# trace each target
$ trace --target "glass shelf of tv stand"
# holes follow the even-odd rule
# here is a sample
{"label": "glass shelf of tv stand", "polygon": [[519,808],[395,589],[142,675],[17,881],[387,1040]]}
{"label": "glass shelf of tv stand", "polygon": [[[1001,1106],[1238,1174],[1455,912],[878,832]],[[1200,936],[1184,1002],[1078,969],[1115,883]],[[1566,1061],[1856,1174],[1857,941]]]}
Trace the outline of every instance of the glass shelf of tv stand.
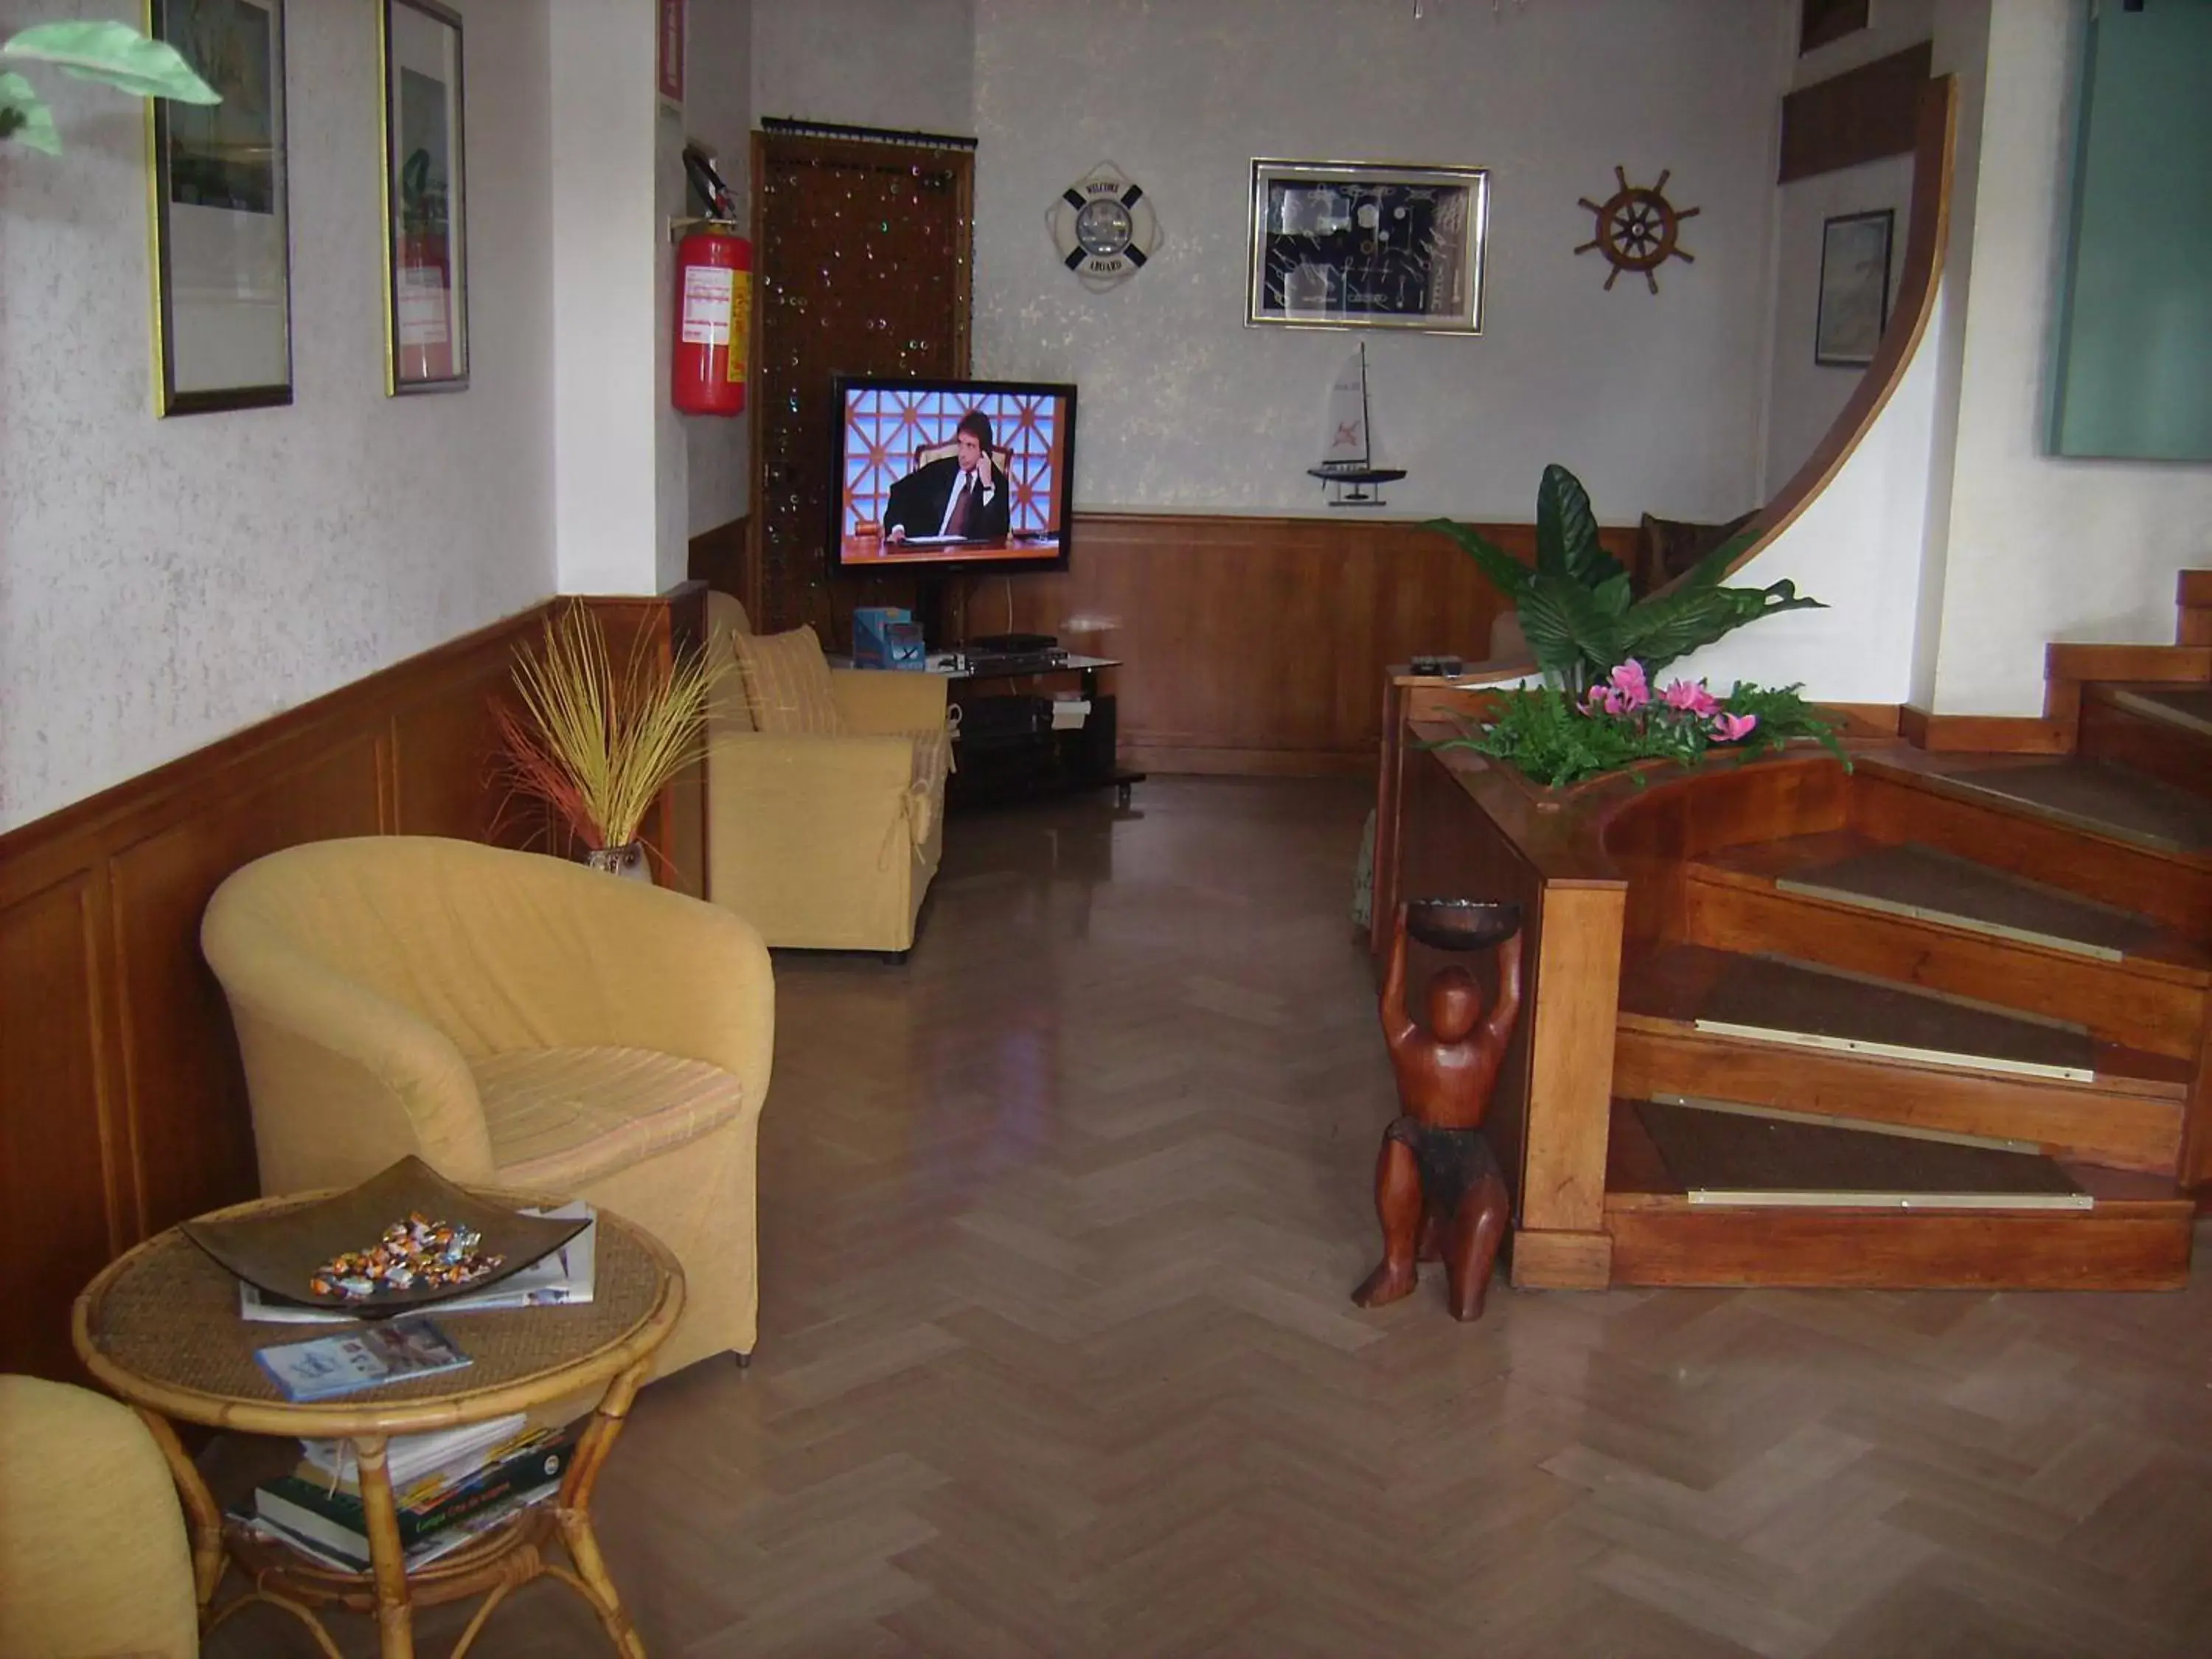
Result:
{"label": "glass shelf of tv stand", "polygon": [[1097,695],[1096,676],[1103,670],[1123,665],[1121,659],[1070,653],[1057,663],[1040,664],[1031,657],[1005,661],[987,653],[969,654],[957,650],[929,653],[927,672],[951,680],[979,680],[1048,676],[1072,673],[1082,675],[1085,696]]}

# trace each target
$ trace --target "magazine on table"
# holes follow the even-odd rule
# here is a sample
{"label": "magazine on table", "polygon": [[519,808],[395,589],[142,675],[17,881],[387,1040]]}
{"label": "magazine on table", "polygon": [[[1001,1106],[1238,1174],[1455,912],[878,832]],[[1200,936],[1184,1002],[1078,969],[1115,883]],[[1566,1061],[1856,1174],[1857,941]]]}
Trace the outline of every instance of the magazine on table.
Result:
{"label": "magazine on table", "polygon": [[289,1401],[313,1401],[464,1368],[473,1362],[428,1316],[413,1316],[362,1327],[349,1332],[258,1349],[255,1358]]}
{"label": "magazine on table", "polygon": [[[595,1280],[596,1221],[590,1206],[580,1200],[557,1206],[525,1209],[520,1213],[566,1219],[584,1218],[590,1224],[562,1247],[481,1291],[452,1297],[434,1304],[441,1315],[592,1303]],[[239,1283],[240,1316],[251,1322],[313,1325],[350,1324],[358,1317],[343,1308],[288,1302],[241,1279]]]}

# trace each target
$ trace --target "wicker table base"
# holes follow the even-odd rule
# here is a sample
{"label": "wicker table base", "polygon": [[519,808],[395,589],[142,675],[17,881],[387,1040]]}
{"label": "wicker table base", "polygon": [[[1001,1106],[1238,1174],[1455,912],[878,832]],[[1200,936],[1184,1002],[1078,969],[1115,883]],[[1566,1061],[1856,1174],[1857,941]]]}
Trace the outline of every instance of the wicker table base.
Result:
{"label": "wicker table base", "polygon": [[[447,1316],[447,1330],[473,1359],[466,1370],[311,1406],[286,1402],[252,1359],[253,1349],[285,1338],[239,1319],[234,1279],[173,1229],[142,1244],[104,1270],[76,1302],[76,1347],[94,1375],[139,1412],[168,1459],[191,1528],[196,1584],[205,1632],[258,1602],[283,1609],[307,1626],[330,1659],[343,1659],[318,1613],[332,1607],[374,1615],[384,1659],[413,1659],[412,1607],[484,1597],[452,1651],[462,1659],[498,1604],[518,1586],[551,1575],[581,1595],[623,1659],[644,1659],[644,1650],[607,1573],[588,1512],[596,1480],[659,1346],[673,1328],[684,1299],[682,1272],[666,1249],[635,1224],[601,1211],[593,1304]],[[386,1449],[391,1437],[447,1428],[566,1400],[599,1384],[604,1389],[555,1498],[411,1573],[406,1571]],[[355,1447],[373,1567],[364,1575],[330,1568],[231,1526],[171,1425],[175,1419],[255,1434],[348,1438]],[[315,1194],[237,1206],[224,1216],[249,1215],[312,1200]],[[227,1566],[236,1565],[246,1586],[217,1605]],[[484,1194],[515,1206],[545,1201],[537,1194]]]}

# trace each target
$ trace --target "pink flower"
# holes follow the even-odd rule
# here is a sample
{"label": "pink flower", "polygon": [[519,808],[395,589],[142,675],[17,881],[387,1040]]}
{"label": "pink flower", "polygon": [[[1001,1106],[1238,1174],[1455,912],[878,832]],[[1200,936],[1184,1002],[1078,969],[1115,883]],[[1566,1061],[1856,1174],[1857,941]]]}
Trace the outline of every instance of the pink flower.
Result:
{"label": "pink flower", "polygon": [[1650,700],[1650,687],[1644,670],[1639,662],[1631,659],[1616,666],[1608,676],[1608,684],[1621,702],[1622,708],[1610,712],[1632,712],[1644,706]]}
{"label": "pink flower", "polygon": [[1759,723],[1756,715],[1719,714],[1713,717],[1711,729],[1716,739],[1723,742],[1735,742],[1748,735]]}
{"label": "pink flower", "polygon": [[1668,686],[1662,693],[1662,701],[1669,708],[1692,714],[1701,719],[1712,716],[1717,713],[1718,705],[1702,683],[1692,684],[1678,678]]}

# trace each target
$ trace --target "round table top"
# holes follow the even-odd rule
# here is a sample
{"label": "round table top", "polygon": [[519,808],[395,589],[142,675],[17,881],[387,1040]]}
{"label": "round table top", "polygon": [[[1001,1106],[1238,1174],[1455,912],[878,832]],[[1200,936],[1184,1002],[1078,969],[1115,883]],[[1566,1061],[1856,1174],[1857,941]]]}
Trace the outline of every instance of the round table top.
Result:
{"label": "round table top", "polygon": [[[239,1280],[173,1227],[143,1243],[107,1267],[76,1299],[73,1333],[77,1352],[94,1376],[123,1399],[172,1418],[257,1433],[323,1437],[412,1433],[492,1418],[561,1399],[614,1376],[657,1348],[674,1327],[684,1297],[682,1271],[665,1247],[635,1223],[599,1209],[592,1303],[477,1312],[447,1312],[434,1304],[417,1310],[432,1317],[472,1362],[465,1368],[310,1403],[290,1403],[254,1358],[258,1348],[354,1331],[357,1323],[313,1325],[246,1321],[239,1311]],[[280,1211],[329,1196],[318,1193],[253,1201],[215,1212],[226,1219]],[[539,1195],[474,1188],[482,1198],[519,1206],[547,1201]]]}

